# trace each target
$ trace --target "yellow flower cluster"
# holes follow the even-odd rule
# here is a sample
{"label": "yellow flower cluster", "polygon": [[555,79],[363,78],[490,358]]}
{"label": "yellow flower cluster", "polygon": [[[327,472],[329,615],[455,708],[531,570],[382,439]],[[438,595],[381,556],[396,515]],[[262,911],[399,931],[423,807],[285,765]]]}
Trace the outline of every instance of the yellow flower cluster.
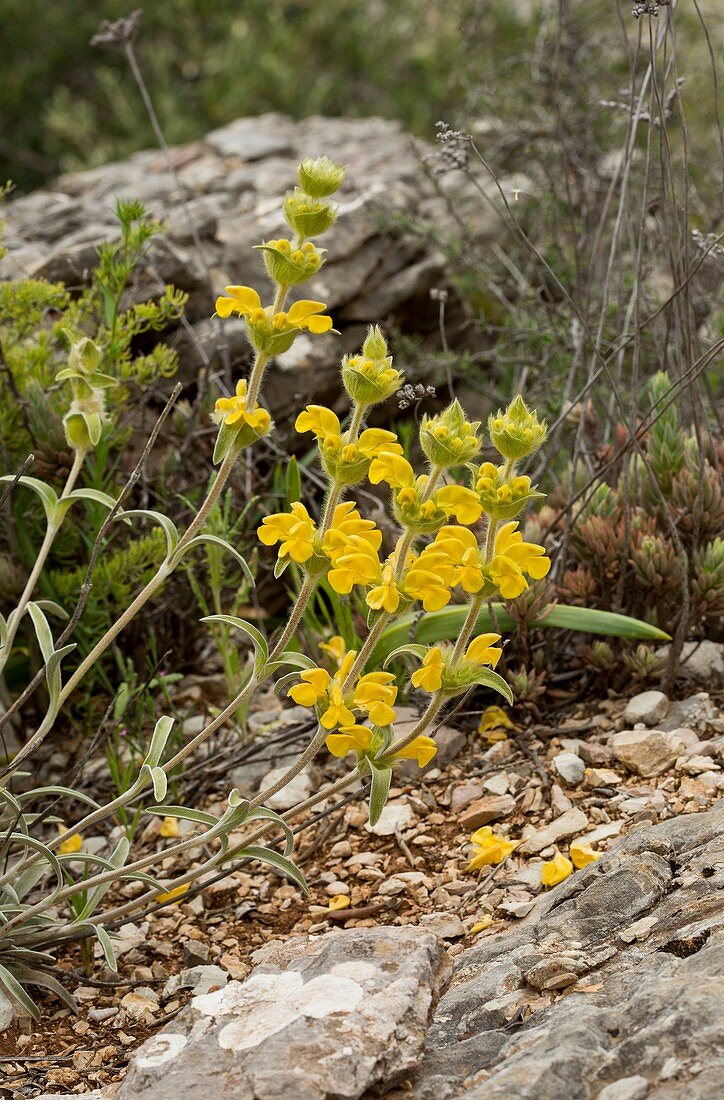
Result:
{"label": "yellow flower cluster", "polygon": [[453,647],[432,646],[428,650],[421,667],[412,674],[411,681],[413,685],[431,693],[442,691],[446,694],[458,694],[472,682],[481,666],[495,668],[502,654],[502,650],[495,647],[501,636],[495,633],[485,633],[472,640],[462,658],[455,660]]}
{"label": "yellow flower cluster", "polygon": [[339,418],[333,411],[323,406],[309,404],[294,423],[296,431],[302,433],[312,431],[317,439],[321,461],[330,478],[342,485],[358,484],[367,475],[371,462],[383,451],[401,454],[402,450],[395,433],[383,429],[371,428],[363,430],[356,439],[351,439],[351,430],[342,434]]}
{"label": "yellow flower cluster", "polygon": [[480,593],[486,586],[491,595],[496,589],[504,599],[514,599],[529,587],[525,574],[534,579],[541,579],[547,575],[551,563],[542,546],[524,541],[517,522],[510,521],[498,529],[494,540],[491,560],[487,563],[474,534],[466,528],[455,526],[444,527],[438,534],[432,546],[436,546],[454,568],[454,584],[460,586],[466,593]]}
{"label": "yellow flower cluster", "polygon": [[410,462],[399,453],[384,451],[370,464],[369,479],[374,485],[385,481],[393,491],[393,510],[398,521],[405,528],[419,534],[431,533],[438,530],[453,516],[462,524],[474,524],[482,514],[482,507],[475,492],[467,487],[456,485],[446,485],[436,490],[432,489],[429,474],[416,476]]}
{"label": "yellow flower cluster", "polygon": [[244,318],[251,343],[258,352],[268,356],[280,355],[291,347],[295,337],[303,330],[317,335],[332,331],[332,319],[323,312],[326,308],[324,303],[311,300],[300,300],[293,304],[288,311],[275,311],[273,306],[263,307],[258,291],[246,286],[227,286],[225,295],[216,299],[216,313],[222,317],[229,317],[233,312]]}
{"label": "yellow flower cluster", "polygon": [[260,540],[266,547],[279,543],[278,556],[280,560],[286,558],[305,565],[316,573],[326,572],[334,558],[335,547],[352,539],[364,539],[369,546],[381,546],[382,536],[373,521],[361,518],[354,502],[350,501],[337,505],[329,529],[321,536],[315,523],[302,502],[292,504],[290,513],[278,513],[265,517],[256,532]]}
{"label": "yellow flower cluster", "polygon": [[267,410],[260,407],[257,402],[252,410],[247,410],[247,381],[245,379],[237,381],[234,397],[220,398],[215,403],[215,413],[218,421],[229,427],[246,425],[258,436],[265,434],[271,426],[271,417]]}

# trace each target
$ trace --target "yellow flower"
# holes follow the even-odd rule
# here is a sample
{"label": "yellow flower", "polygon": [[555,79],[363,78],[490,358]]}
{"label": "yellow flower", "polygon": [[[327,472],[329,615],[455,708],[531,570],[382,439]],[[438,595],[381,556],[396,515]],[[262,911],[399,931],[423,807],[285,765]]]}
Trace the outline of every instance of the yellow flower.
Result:
{"label": "yellow flower", "polygon": [[345,547],[333,556],[328,552],[334,566],[327,575],[331,586],[337,594],[348,595],[355,585],[365,586],[373,584],[380,578],[381,566],[377,553],[368,540],[361,536],[353,536]]}
{"label": "yellow flower", "polygon": [[379,585],[373,587],[367,595],[366,601],[369,607],[374,610],[382,610],[388,613],[394,613],[400,605],[400,595],[395,580],[394,571],[392,565],[387,565],[383,568]]}
{"label": "yellow flower", "polygon": [[298,416],[295,423],[295,430],[299,433],[312,431],[318,440],[323,439],[328,436],[340,436],[340,423],[336,414],[331,410],[323,406],[315,405],[308,405]]}
{"label": "yellow flower", "polygon": [[390,451],[383,451],[372,462],[369,472],[369,479],[374,485],[384,481],[393,488],[398,489],[414,486],[415,482],[414,470],[408,460],[404,458],[401,454]]}
{"label": "yellow flower", "polygon": [[331,680],[330,673],[326,669],[317,668],[305,670],[300,673],[301,684],[293,686],[287,694],[299,705],[307,707],[313,707],[326,695],[328,686]]}
{"label": "yellow flower", "polygon": [[332,328],[332,318],[320,315],[328,307],[323,303],[312,300],[301,300],[293,304],[288,311],[272,313],[272,307],[262,307],[260,296],[253,288],[244,286],[227,286],[226,295],[216,299],[216,313],[222,317],[229,317],[232,313],[236,313],[248,319],[255,325],[268,324],[277,332],[306,329],[312,333],[319,334],[327,332]]}
{"label": "yellow flower", "polygon": [[553,860],[549,861],[543,862],[541,866],[541,882],[544,887],[552,887],[562,882],[573,873],[573,865],[569,859],[564,856],[556,849],[556,853]]}
{"label": "yellow flower", "polygon": [[386,672],[373,672],[360,677],[354,690],[352,700],[353,706],[365,712],[374,725],[379,726],[389,725],[395,721],[397,715],[392,707],[397,696],[398,690],[394,683],[394,675]]}
{"label": "yellow flower", "polygon": [[305,563],[314,553],[313,539],[315,532],[315,525],[303,504],[296,502],[291,507],[291,514],[279,513],[265,517],[256,532],[260,540],[265,546],[272,546],[279,541],[280,545],[278,553],[279,558],[288,557],[298,563]]}
{"label": "yellow flower", "polygon": [[502,526],[495,537],[493,556],[490,566],[490,575],[504,599],[514,599],[529,587],[524,573],[535,579],[541,579],[546,576],[550,568],[550,560],[545,554],[545,549],[541,546],[523,541],[517,522],[512,521]]}
{"label": "yellow flower", "polygon": [[340,894],[332,896],[328,907],[330,911],[338,911],[348,907],[350,904],[350,899],[348,895]]}
{"label": "yellow flower", "polygon": [[576,869],[581,869],[600,858],[602,853],[596,851],[582,840],[574,840],[570,846],[570,857]]}
{"label": "yellow flower", "polygon": [[470,928],[470,935],[476,935],[490,927],[493,922],[493,917],[489,914],[485,914],[481,919]]}
{"label": "yellow flower", "polygon": [[227,398],[223,397],[218,399],[215,404],[215,412],[219,421],[222,421],[228,428],[235,425],[247,424],[258,434],[263,434],[269,429],[271,421],[270,415],[267,410],[262,408],[257,404],[253,410],[247,412],[246,405],[247,381],[242,379],[237,382],[235,390],[235,396]]}
{"label": "yellow flower", "polygon": [[329,752],[335,757],[342,758],[352,751],[362,753],[370,748],[372,741],[372,730],[368,727],[357,724],[352,724],[328,735],[326,739],[326,745]]}
{"label": "yellow flower", "polygon": [[355,725],[355,716],[346,704],[340,684],[334,684],[330,689],[328,695],[328,705],[320,719],[322,726],[326,729],[332,729],[338,726],[341,727]]}
{"label": "yellow flower", "polygon": [[[76,854],[82,847],[82,838],[80,834],[74,833],[61,843],[58,847],[59,854],[64,855]],[[61,836],[66,830],[64,825],[58,825]]]}
{"label": "yellow flower", "polygon": [[478,733],[487,733],[490,743],[507,739],[506,729],[517,730],[517,727],[501,707],[493,705],[485,708],[478,727]]}
{"label": "yellow flower", "polygon": [[420,688],[430,693],[437,691],[442,687],[443,656],[441,649],[437,646],[429,649],[423,661],[423,665],[413,673],[411,679],[413,686]]}
{"label": "yellow flower", "polygon": [[437,490],[433,496],[434,503],[449,517],[454,516],[462,524],[468,525],[476,522],[482,514],[482,507],[476,495],[471,489],[457,485],[448,485]]}
{"label": "yellow flower", "polygon": [[167,816],[163,818],[160,827],[160,836],[164,838],[174,838],[180,836],[180,828],[177,818]]}
{"label": "yellow flower", "polygon": [[477,665],[489,665],[495,668],[502,654],[502,649],[494,647],[494,643],[500,640],[501,636],[495,633],[486,633],[475,638],[469,645],[465,654],[465,659]]}
{"label": "yellow flower", "polygon": [[328,642],[321,642],[319,648],[331,658],[338,668],[347,652],[345,640],[340,635],[335,635],[330,638]]}
{"label": "yellow flower", "polygon": [[433,552],[432,547],[427,547],[406,571],[402,586],[405,594],[415,600],[420,600],[425,611],[436,611],[446,606],[451,598],[451,589],[453,581],[453,569],[438,555]]}
{"label": "yellow flower", "polygon": [[438,533],[432,545],[455,567],[453,584],[461,586],[465,592],[472,594],[480,591],[484,583],[484,578],[481,566],[479,546],[475,535],[465,527],[455,526],[445,526]]}
{"label": "yellow flower", "polygon": [[394,754],[393,760],[407,759],[411,759],[415,760],[420,768],[423,768],[430,762],[437,752],[437,745],[433,738],[425,735],[419,735],[413,741],[398,752]]}
{"label": "yellow flower", "polygon": [[359,452],[372,461],[381,453],[402,454],[402,448],[397,439],[395,433],[383,429],[372,428],[363,430],[358,441]]}
{"label": "yellow flower", "polygon": [[474,854],[467,867],[468,871],[476,870],[484,866],[497,865],[514,851],[519,842],[508,841],[504,837],[494,834],[492,827],[485,825],[474,832],[471,836],[471,843],[479,849]]}

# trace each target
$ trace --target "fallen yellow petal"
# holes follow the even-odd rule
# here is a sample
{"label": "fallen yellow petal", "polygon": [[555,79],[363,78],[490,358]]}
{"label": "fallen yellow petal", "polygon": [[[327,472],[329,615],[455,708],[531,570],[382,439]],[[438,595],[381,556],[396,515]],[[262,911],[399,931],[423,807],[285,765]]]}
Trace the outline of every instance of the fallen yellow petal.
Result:
{"label": "fallen yellow petal", "polygon": [[475,924],[471,927],[470,932],[471,935],[476,935],[483,931],[492,925],[493,921],[493,917],[487,913]]}
{"label": "fallen yellow petal", "polygon": [[557,852],[553,860],[544,862],[541,866],[541,882],[544,887],[552,887],[562,882],[573,873],[573,864],[568,858]]}
{"label": "fallen yellow petal", "polygon": [[583,841],[578,840],[573,842],[570,847],[570,854],[573,864],[577,869],[581,869],[600,858],[602,853],[596,851]]}
{"label": "fallen yellow petal", "polygon": [[348,895],[338,894],[331,898],[328,908],[333,911],[340,910],[346,908],[350,905],[350,899]]}
{"label": "fallen yellow petal", "polygon": [[180,836],[180,830],[177,818],[167,816],[163,818],[160,828],[160,836],[166,838],[171,838]]}
{"label": "fallen yellow petal", "polygon": [[507,739],[506,729],[516,731],[518,728],[508,715],[501,707],[493,705],[486,708],[482,715],[478,728],[478,733],[482,734],[487,733],[487,739],[491,743]]}

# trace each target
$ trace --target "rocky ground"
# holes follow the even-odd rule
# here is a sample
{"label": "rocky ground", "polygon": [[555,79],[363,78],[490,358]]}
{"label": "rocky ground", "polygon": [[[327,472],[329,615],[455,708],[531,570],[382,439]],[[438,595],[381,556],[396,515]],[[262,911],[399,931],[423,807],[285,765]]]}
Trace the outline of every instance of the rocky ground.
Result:
{"label": "rocky ground", "polygon": [[[0,1038],[0,1089],[12,1098],[103,1089],[102,1096],[166,1098],[213,1079],[216,1096],[279,1097],[293,1086],[302,1098],[361,1097],[374,1087],[387,1096],[442,1097],[601,1097],[605,1100],[713,1096],[717,945],[724,909],[716,894],[721,878],[717,801],[724,786],[724,719],[713,695],[690,685],[677,700],[655,692],[570,710],[544,723],[479,732],[480,714],[459,715],[438,733],[441,748],[432,768],[402,776],[379,823],[370,831],[359,799],[336,806],[298,836],[297,851],[312,897],[255,865],[247,865],[198,896],[152,914],[118,932],[119,974],[105,970],[98,960],[86,971],[77,948],[58,961],[81,1009],[78,1017],[48,999],[39,1027],[17,1018]],[[299,708],[280,712],[268,696],[251,719],[257,747],[205,800],[212,809],[232,780],[251,792],[305,740]],[[581,838],[604,855],[550,891],[541,887],[541,863]],[[469,873],[470,832],[484,824],[520,845],[504,862]],[[143,832],[142,845],[160,850],[169,843],[156,819]],[[300,790],[334,774],[330,759],[321,756]]]}

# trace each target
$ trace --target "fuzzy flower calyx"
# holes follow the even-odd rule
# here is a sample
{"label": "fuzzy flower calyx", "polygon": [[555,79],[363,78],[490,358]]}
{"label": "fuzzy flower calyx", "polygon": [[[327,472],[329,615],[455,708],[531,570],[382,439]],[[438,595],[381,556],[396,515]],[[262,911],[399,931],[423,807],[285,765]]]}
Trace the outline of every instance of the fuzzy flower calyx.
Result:
{"label": "fuzzy flower calyx", "polygon": [[492,414],[488,420],[488,430],[493,444],[503,457],[510,460],[518,460],[534,453],[543,443],[547,434],[547,428],[545,422],[540,421],[536,413],[529,410],[521,396],[517,395],[505,411],[499,410],[497,414]]}
{"label": "fuzzy flower calyx", "polygon": [[298,236],[303,239],[320,235],[327,231],[334,223],[336,219],[336,209],[329,203],[320,198],[307,195],[302,189],[297,187],[285,195],[283,204],[285,217],[288,223]]}
{"label": "fuzzy flower calyx", "polygon": [[322,266],[325,250],[317,247],[308,241],[296,247],[287,239],[270,240],[254,247],[262,252],[265,266],[270,278],[282,287],[289,287],[304,282],[313,276]]}
{"label": "fuzzy flower calyx", "polygon": [[477,431],[480,426],[479,422],[468,422],[460,403],[456,400],[441,413],[432,417],[424,416],[420,430],[420,442],[422,449],[432,466],[444,469],[462,465],[472,459],[479,452],[481,444]]}
{"label": "fuzzy flower calyx", "polygon": [[346,168],[341,166],[337,166],[328,156],[322,156],[315,159],[307,158],[300,163],[297,172],[298,185],[304,193],[313,198],[325,198],[336,192],[343,184]]}
{"label": "fuzzy flower calyx", "polygon": [[510,520],[516,518],[532,502],[537,499],[542,499],[544,495],[533,488],[530,477],[524,475],[508,477],[505,466],[496,466],[490,462],[485,462],[478,468],[474,485],[482,506],[486,514],[497,520]]}
{"label": "fuzzy flower calyx", "polygon": [[495,633],[485,633],[473,639],[469,644],[463,656],[456,659],[451,646],[435,646],[428,649],[421,666],[412,674],[411,681],[414,687],[420,688],[431,694],[439,692],[448,697],[460,694],[479,681],[481,670],[485,668],[495,669],[502,654],[502,649],[496,647],[496,643],[500,641],[500,635]]}
{"label": "fuzzy flower calyx", "polygon": [[352,401],[365,408],[381,403],[398,391],[404,380],[404,376],[392,365],[393,359],[388,353],[388,346],[379,326],[370,326],[361,353],[351,356],[344,356],[341,369],[342,382]]}

